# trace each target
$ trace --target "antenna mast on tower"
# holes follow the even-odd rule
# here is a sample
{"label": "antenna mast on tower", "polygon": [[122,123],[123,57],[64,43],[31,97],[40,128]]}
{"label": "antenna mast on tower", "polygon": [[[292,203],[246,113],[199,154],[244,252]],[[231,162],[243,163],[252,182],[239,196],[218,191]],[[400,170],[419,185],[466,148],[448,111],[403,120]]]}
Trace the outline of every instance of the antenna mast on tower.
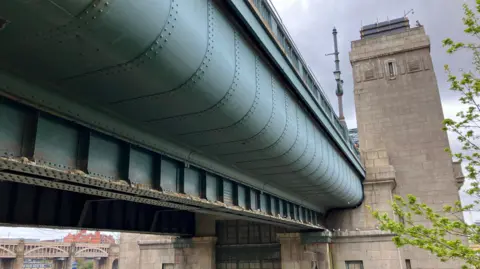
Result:
{"label": "antenna mast on tower", "polygon": [[345,126],[346,125],[343,110],[343,81],[341,78],[341,74],[339,62],[339,55],[338,46],[337,35],[338,33],[335,27],[334,27],[332,32],[333,36],[334,44],[334,53],[326,54],[327,56],[330,55],[334,55],[335,57],[335,69],[334,74],[337,86],[336,89],[336,93],[338,100],[339,121]]}

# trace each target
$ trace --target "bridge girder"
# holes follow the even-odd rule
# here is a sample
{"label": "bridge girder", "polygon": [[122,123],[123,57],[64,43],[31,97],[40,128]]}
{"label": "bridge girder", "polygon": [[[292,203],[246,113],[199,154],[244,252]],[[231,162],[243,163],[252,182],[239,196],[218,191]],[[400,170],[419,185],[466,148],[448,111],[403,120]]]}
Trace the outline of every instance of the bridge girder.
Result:
{"label": "bridge girder", "polygon": [[5,98],[0,98],[0,146],[3,150],[0,154],[0,190],[1,194],[0,223],[31,225],[88,228],[188,235],[194,235],[194,212],[248,219],[300,229],[321,229],[322,214],[275,196],[263,193],[259,190],[156,153],[74,123]]}
{"label": "bridge girder", "polygon": [[[138,189],[145,184],[149,191],[141,194],[182,210],[231,214],[299,227],[321,227],[319,220],[329,209],[358,206],[363,197],[361,180],[365,174],[345,140],[345,134],[331,122],[332,112],[311,113],[312,104],[305,105],[306,95],[295,94],[295,85],[286,82],[283,71],[273,68],[267,54],[272,52],[261,50],[263,40],[250,38],[248,29],[230,18],[227,10],[221,1],[204,0],[191,5],[176,1],[143,1],[85,2],[56,1],[57,7],[52,9],[49,3],[5,2],[0,5],[6,17],[16,23],[5,25],[0,33],[0,42],[6,44],[0,55],[5,60],[0,63],[1,94],[36,108],[33,114],[25,113],[26,128],[11,129],[20,135],[5,130],[7,139],[13,139],[13,158],[25,158],[36,163],[23,164],[24,171],[18,172],[8,159],[4,180],[50,188],[52,180],[78,178],[80,183],[94,186],[82,186],[80,192],[97,192],[101,181],[122,182],[129,186],[114,185],[100,196],[108,197],[119,191],[129,199],[138,199],[129,188]],[[63,173],[50,171],[78,170],[86,174],[68,178]],[[34,174],[39,165],[48,167],[46,176]],[[61,183],[54,186],[65,189],[78,183]],[[18,61],[20,53],[28,61]],[[45,130],[56,129],[55,136]],[[6,157],[12,157],[12,152],[6,151]],[[59,148],[56,139],[63,143]],[[158,137],[166,138],[159,143]]]}

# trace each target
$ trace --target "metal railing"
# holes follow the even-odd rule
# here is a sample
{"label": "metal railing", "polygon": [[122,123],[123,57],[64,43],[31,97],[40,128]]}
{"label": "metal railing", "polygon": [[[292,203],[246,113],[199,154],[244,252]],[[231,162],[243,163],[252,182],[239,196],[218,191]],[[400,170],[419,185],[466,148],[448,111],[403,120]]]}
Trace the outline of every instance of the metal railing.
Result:
{"label": "metal railing", "polygon": [[346,142],[347,146],[359,157],[359,152],[350,136],[349,137],[348,129],[341,124],[330,103],[327,98],[325,93],[321,85],[314,74],[304,60],[282,21],[280,16],[271,1],[272,0],[253,0],[252,2],[256,7],[267,26],[275,36],[278,42],[282,47],[288,59],[310,91],[316,98],[320,107],[325,113],[337,131]]}

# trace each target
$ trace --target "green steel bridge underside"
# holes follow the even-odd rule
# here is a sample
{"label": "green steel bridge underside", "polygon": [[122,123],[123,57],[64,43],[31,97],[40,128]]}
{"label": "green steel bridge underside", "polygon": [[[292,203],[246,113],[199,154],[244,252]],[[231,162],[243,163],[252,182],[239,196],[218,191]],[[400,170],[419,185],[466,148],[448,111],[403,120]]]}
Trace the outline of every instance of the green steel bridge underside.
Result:
{"label": "green steel bridge underside", "polygon": [[[359,206],[363,198],[362,182],[365,173],[344,127],[339,124],[325,96],[302,79],[301,64],[294,63],[276,37],[271,23],[265,23],[265,14],[252,1],[170,0],[67,0],[32,1],[10,0],[0,2],[0,203],[0,223],[34,225],[98,228],[184,234],[195,233],[186,220],[196,217],[192,212],[208,213],[278,224],[297,229],[318,229],[323,227],[322,220],[329,210]],[[187,224],[178,226],[174,220],[184,220]]]}

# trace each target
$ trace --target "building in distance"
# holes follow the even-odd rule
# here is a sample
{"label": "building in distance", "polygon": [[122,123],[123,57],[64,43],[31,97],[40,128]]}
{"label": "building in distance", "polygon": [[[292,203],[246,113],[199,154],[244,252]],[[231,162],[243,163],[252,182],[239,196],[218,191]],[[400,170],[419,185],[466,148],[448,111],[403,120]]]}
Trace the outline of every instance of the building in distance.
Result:
{"label": "building in distance", "polygon": [[102,234],[98,231],[97,231],[93,233],[89,233],[88,234],[86,230],[82,230],[75,234],[73,234],[69,233],[68,235],[64,237],[63,242],[68,243],[83,243],[104,244],[115,244],[115,240],[113,236],[111,235],[106,235]]}

